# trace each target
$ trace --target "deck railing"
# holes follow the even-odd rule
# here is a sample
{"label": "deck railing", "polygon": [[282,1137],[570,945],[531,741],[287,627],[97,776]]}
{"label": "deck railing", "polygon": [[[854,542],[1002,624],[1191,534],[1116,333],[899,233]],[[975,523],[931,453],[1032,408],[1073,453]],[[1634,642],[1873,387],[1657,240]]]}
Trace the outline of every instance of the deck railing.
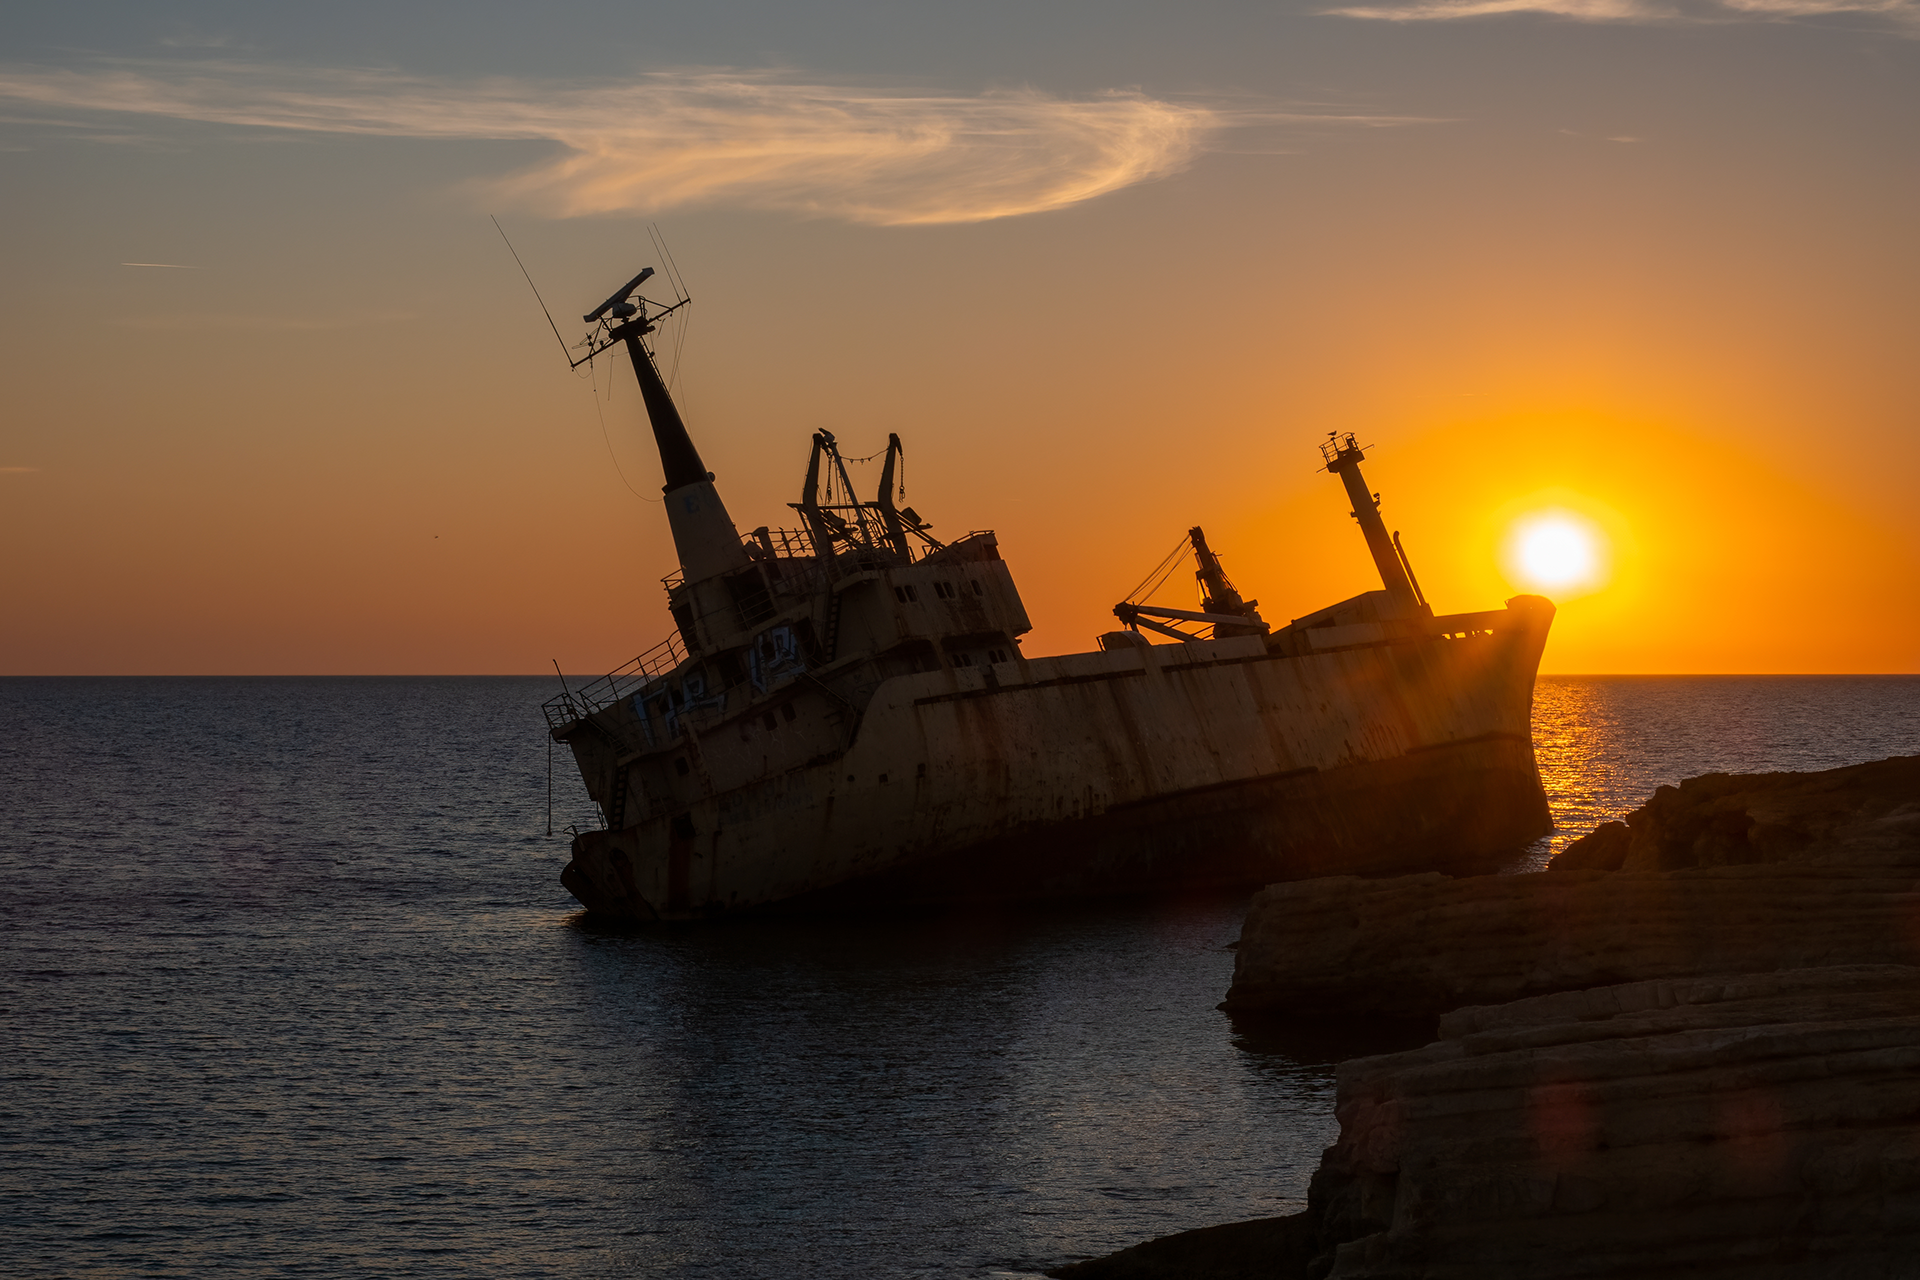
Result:
{"label": "deck railing", "polygon": [[609,674],[566,692],[546,702],[542,706],[551,730],[558,730],[642,690],[655,680],[676,668],[688,655],[679,635],[676,631],[664,641]]}

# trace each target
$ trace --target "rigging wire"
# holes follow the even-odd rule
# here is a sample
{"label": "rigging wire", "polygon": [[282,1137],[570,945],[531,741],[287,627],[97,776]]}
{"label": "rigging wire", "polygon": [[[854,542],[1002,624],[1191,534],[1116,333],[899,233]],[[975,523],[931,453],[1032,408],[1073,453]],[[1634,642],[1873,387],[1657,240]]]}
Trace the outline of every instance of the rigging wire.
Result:
{"label": "rigging wire", "polygon": [[685,304],[690,301],[676,264],[673,260],[656,222],[647,225],[647,232],[658,256],[666,269],[666,278],[674,290],[676,303],[681,305],[676,314],[681,321],[673,331],[672,356],[670,370],[666,378],[669,389],[673,391],[681,364],[683,350],[690,328],[691,310]]}
{"label": "rigging wire", "polygon": [[1190,538],[1184,536],[1163,561],[1142,580],[1140,584],[1123,599],[1129,603],[1139,603],[1153,595],[1162,586],[1191,546]]}
{"label": "rigging wire", "polygon": [[[645,501],[656,503],[663,501],[663,498],[649,498],[635,489],[625,475],[612,445],[601,407],[596,376],[594,376],[593,397],[604,443],[618,475],[631,493]],[[613,380],[610,376],[608,392],[609,402],[613,385]],[[589,364],[590,371],[593,366]]]}
{"label": "rigging wire", "polygon": [[681,366],[682,354],[690,328],[692,309],[687,304],[674,317],[680,322],[675,326],[672,362],[672,370],[669,376],[669,388],[672,389]]}
{"label": "rigging wire", "polygon": [[[663,498],[651,498],[634,488],[626,476],[611,443],[610,433],[604,419],[597,383],[597,374],[594,362],[588,359],[586,377],[591,380],[593,398],[604,444],[623,484],[635,496],[652,503],[662,502]],[[572,364],[571,351],[559,331],[550,312],[526,268],[495,216],[488,215],[533,292],[566,359]],[[684,340],[687,325],[683,323],[675,328],[676,340],[672,370],[677,374],[680,356],[680,345]],[[670,255],[666,253],[664,243],[656,236],[655,241],[670,269],[677,275],[677,269],[671,265]],[[675,283],[676,299],[684,296],[679,284]],[[613,381],[610,376],[607,395],[610,403]],[[549,794],[549,835],[551,824],[551,794]],[[576,377],[580,376],[577,370],[570,370]]]}
{"label": "rigging wire", "polygon": [[689,296],[685,291],[683,279],[659,229],[657,222],[649,225],[649,230],[671,275],[677,298],[683,299]]}

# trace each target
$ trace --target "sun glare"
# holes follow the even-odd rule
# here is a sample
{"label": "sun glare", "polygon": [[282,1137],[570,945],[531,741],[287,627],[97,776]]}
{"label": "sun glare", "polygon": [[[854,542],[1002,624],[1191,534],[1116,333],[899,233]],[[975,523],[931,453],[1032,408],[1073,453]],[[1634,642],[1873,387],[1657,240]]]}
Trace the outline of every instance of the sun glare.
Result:
{"label": "sun glare", "polygon": [[1507,576],[1519,586],[1561,600],[1589,593],[1604,585],[1608,575],[1605,534],[1590,521],[1569,511],[1539,512],[1516,521],[1509,531],[1503,554]]}

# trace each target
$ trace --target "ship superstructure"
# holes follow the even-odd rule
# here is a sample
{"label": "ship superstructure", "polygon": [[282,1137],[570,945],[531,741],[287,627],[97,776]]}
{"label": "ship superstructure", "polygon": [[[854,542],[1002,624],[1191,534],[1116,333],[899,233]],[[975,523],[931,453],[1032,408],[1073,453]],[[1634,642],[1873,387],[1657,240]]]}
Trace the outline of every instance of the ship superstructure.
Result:
{"label": "ship superstructure", "polygon": [[[1384,586],[1274,630],[1233,587],[1198,527],[1189,532],[1203,607],[1184,611],[1127,603],[1115,609],[1128,629],[1103,635],[1098,652],[1028,659],[1019,646],[1031,623],[990,530],[942,541],[913,509],[895,506],[902,444],[890,435],[876,495],[858,497],[833,434],[815,432],[793,528],[737,530],[644,341],[670,307],[635,298],[645,272],[593,313],[588,357],[621,346],[630,358],[662,459],[666,511],[681,569],[665,581],[675,634],[625,667],[546,704],[551,736],[570,747],[605,828],[577,832],[563,882],[590,910],[627,919],[690,919],[744,912],[1109,894],[1182,887],[1244,885],[1318,873],[1487,868],[1549,828],[1530,743],[1530,693],[1553,606],[1534,596],[1482,613],[1434,616],[1359,471],[1365,454],[1351,436],[1326,442],[1326,468],[1343,479]],[[1141,626],[1178,642],[1149,645]]]}

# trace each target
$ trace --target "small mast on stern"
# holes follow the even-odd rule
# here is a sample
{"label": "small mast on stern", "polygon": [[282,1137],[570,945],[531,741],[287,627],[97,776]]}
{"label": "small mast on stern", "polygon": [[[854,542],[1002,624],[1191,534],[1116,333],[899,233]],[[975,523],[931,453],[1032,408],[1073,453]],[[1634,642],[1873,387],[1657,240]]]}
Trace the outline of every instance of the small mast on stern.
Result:
{"label": "small mast on stern", "polygon": [[1369,491],[1360,468],[1365,453],[1352,433],[1347,433],[1342,441],[1338,433],[1331,433],[1320,445],[1326,470],[1341,477],[1353,506],[1352,515],[1360,524],[1370,552],[1386,589],[1398,612],[1411,617],[1432,613],[1421,600],[1395,538],[1390,535],[1380,515],[1378,495]]}

